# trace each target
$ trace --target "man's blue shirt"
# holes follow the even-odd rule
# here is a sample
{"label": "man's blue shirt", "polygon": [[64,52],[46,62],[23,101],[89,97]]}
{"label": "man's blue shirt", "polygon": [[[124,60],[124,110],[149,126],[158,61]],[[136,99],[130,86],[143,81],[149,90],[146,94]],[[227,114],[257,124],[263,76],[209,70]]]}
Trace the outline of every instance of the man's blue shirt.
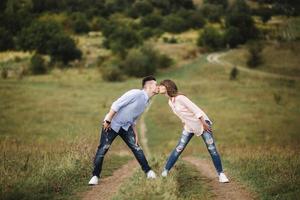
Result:
{"label": "man's blue shirt", "polygon": [[116,112],[111,122],[111,127],[114,131],[118,133],[121,128],[122,128],[127,131],[130,126],[135,125],[136,121],[141,114],[142,114],[149,103],[149,98],[147,94],[144,90],[136,89],[132,89],[124,94],[112,104],[111,109]]}

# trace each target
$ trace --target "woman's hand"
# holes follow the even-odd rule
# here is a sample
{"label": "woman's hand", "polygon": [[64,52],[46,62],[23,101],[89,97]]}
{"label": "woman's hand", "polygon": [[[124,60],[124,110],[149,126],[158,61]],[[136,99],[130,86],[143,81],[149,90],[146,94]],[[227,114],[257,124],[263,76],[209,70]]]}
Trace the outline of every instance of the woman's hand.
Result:
{"label": "woman's hand", "polygon": [[212,130],[210,126],[208,124],[204,119],[202,115],[200,118],[199,118],[201,122],[203,125],[204,131],[211,132],[212,132]]}
{"label": "woman's hand", "polygon": [[204,131],[211,132],[212,130],[210,126],[205,122],[203,124]]}
{"label": "woman's hand", "polygon": [[135,137],[135,145],[139,146],[138,139],[138,135],[137,130],[135,125],[133,126],[133,130]]}

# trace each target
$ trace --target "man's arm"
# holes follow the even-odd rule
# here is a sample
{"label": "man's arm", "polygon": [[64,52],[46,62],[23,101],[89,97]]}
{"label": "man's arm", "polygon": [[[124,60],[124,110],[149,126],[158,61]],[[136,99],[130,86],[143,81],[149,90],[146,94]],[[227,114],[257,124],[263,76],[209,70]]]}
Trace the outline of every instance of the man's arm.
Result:
{"label": "man's arm", "polygon": [[111,122],[113,118],[116,113],[114,110],[110,109],[109,113],[107,114],[104,120],[103,125],[104,130],[107,131],[111,128]]}
{"label": "man's arm", "polygon": [[105,131],[107,131],[109,130],[111,126],[111,122],[116,113],[123,107],[129,104],[135,100],[137,94],[138,93],[132,90],[130,91],[129,91],[124,94],[114,102],[113,103],[110,110],[107,115],[106,115],[103,123],[103,127]]}

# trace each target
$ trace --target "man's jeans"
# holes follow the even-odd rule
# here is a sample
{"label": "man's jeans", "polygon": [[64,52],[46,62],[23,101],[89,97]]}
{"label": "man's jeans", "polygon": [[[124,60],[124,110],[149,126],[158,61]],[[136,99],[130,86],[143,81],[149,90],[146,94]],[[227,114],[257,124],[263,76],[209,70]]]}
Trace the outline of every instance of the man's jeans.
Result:
{"label": "man's jeans", "polygon": [[[195,134],[187,132],[184,130],[178,143],[176,147],[170,155],[165,167],[165,169],[170,170],[173,166],[191,139],[194,135]],[[210,153],[213,163],[216,169],[218,174],[219,174],[223,171],[220,157],[217,151],[214,141],[213,136],[211,132],[204,131],[202,135],[201,135],[203,140],[205,143],[209,153]]]}
{"label": "man's jeans", "polygon": [[135,157],[141,166],[142,170],[146,173],[151,169],[140,146],[135,144],[135,135],[132,128],[131,126],[126,132],[122,127],[118,133],[111,129],[107,131],[107,132],[102,129],[101,134],[100,143],[94,159],[94,165],[93,176],[101,177],[100,176],[100,175],[102,168],[103,160],[105,155],[110,147],[110,146],[116,137],[117,136],[119,135],[132,151]]}

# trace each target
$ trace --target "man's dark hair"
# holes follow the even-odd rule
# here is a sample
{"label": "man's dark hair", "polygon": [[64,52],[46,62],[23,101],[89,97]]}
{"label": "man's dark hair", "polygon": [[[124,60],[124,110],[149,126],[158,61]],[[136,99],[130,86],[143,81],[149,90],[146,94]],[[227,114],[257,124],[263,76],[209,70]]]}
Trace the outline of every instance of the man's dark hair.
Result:
{"label": "man's dark hair", "polygon": [[151,76],[147,76],[143,78],[142,83],[142,85],[143,89],[147,81],[152,81],[152,80],[156,81],[156,78],[154,76],[150,75]]}

